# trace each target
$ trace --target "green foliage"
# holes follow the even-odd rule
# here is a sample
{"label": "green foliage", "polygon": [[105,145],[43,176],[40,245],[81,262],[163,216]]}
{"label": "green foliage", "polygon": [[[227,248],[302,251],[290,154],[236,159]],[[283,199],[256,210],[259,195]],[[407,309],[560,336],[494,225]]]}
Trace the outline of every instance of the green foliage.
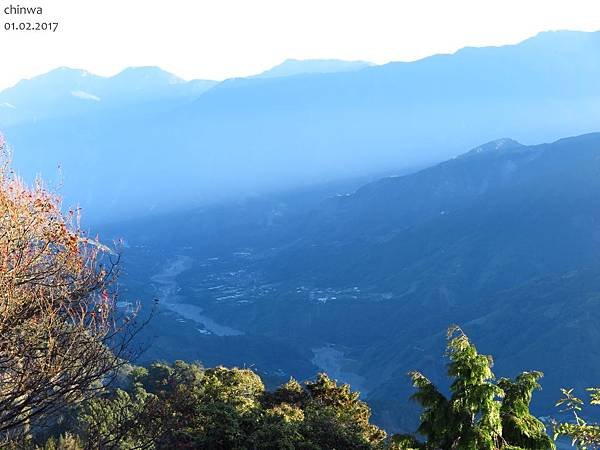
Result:
{"label": "green foliage", "polygon": [[417,440],[414,436],[410,435],[397,434],[391,437],[389,447],[390,450],[422,450],[427,448],[427,446]]}
{"label": "green foliage", "polygon": [[[582,450],[593,449],[600,448],[600,425],[587,423],[580,415],[585,403],[582,399],[576,396],[572,389],[561,389],[563,396],[556,404],[561,407],[563,412],[571,412],[574,418],[574,422],[554,422],[553,426],[554,430],[555,439],[561,436],[569,437],[573,445]],[[590,396],[590,405],[600,405],[600,388],[587,388]]]}
{"label": "green foliage", "polygon": [[131,393],[118,389],[108,396],[91,400],[82,407],[78,420],[82,435],[87,443],[87,448],[94,449],[114,449],[131,450],[141,448],[152,448],[150,444],[152,434],[148,435],[141,429],[141,419],[147,405],[154,396],[145,391],[141,386],[136,385]]}
{"label": "green foliage", "polygon": [[308,439],[312,440],[322,448],[343,448],[368,449],[383,445],[386,435],[384,431],[369,423],[371,412],[367,404],[359,400],[359,394],[351,391],[350,386],[346,384],[339,386],[325,374],[319,374],[315,381],[306,383],[308,398],[302,406],[306,417],[303,423],[302,431]]}
{"label": "green foliage", "polygon": [[[146,368],[138,367],[128,368],[117,389],[109,390],[80,407],[70,428],[78,433],[49,440],[35,450],[165,450],[169,449],[254,450],[538,450],[555,450],[554,442],[548,437],[544,424],[531,414],[529,409],[534,389],[538,389],[542,372],[523,372],[513,380],[506,378],[496,380],[492,371],[492,357],[480,354],[460,328],[454,326],[449,329],[446,355],[448,359],[447,371],[451,381],[449,398],[419,371],[410,374],[415,390],[413,397],[423,408],[417,433],[425,438],[424,443],[411,435],[396,435],[388,439],[384,431],[371,423],[371,410],[347,384],[339,384],[325,374],[319,374],[316,379],[302,384],[292,378],[274,391],[267,391],[260,377],[249,369],[217,367],[206,369],[199,365],[177,361],[173,364],[155,363]],[[576,423],[556,425],[556,433],[569,435],[584,448],[600,435],[600,427],[587,425],[578,415],[583,403],[568,390],[564,390],[565,398],[559,403],[575,413]],[[590,390],[593,404],[600,404],[600,390]]]}
{"label": "green foliage", "polygon": [[40,450],[84,450],[84,446],[80,438],[70,433],[66,433],[61,435],[58,439],[50,438],[46,443]]}
{"label": "green foliage", "polygon": [[122,450],[145,449],[240,449],[361,450],[384,449],[387,433],[370,423],[370,409],[348,385],[339,385],[325,374],[320,374],[315,381],[308,382],[303,385],[292,379],[273,392],[267,392],[260,378],[252,370],[220,367],[205,369],[198,365],[177,361],[172,365],[156,363],[147,368],[134,368],[130,374],[130,390],[118,389],[87,403],[80,411],[78,417],[78,429],[87,449],[114,449]]}
{"label": "green foliage", "polygon": [[409,436],[396,436],[391,441],[396,448],[409,449],[505,450],[516,449],[546,450],[555,448],[551,439],[547,436],[544,425],[529,413],[529,406],[533,390],[538,387],[537,380],[543,375],[539,372],[524,372],[513,381],[503,378],[496,382],[492,370],[493,361],[490,356],[480,355],[476,349],[459,327],[453,326],[448,331],[447,356],[450,360],[447,371],[452,380],[450,388],[450,399],[443,395],[429,379],[419,372],[412,372],[410,376],[417,391],[412,398],[422,406],[421,422],[417,432],[426,438],[425,443],[419,443],[416,439]]}
{"label": "green foliage", "polygon": [[298,381],[292,378],[288,382],[281,386],[272,393],[266,392],[263,398],[264,405],[272,407],[276,405],[285,404],[297,406],[303,405],[308,399],[308,394],[306,391]]}
{"label": "green foliage", "polygon": [[522,372],[514,381],[502,377],[498,382],[498,386],[504,391],[504,397],[500,411],[502,422],[502,435],[507,442],[525,449],[542,450],[553,448],[553,442],[547,434],[545,425],[530,413],[529,409],[533,391],[540,388],[538,381],[543,375],[540,371]]}

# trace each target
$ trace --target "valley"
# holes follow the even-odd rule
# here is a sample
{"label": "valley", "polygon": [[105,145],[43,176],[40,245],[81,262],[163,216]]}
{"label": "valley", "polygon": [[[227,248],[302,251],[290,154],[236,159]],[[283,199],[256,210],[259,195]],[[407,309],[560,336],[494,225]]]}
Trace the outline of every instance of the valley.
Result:
{"label": "valley", "polygon": [[[205,2],[165,7],[148,1],[143,6],[95,7],[92,1],[76,7],[57,0],[65,26],[31,34],[26,22],[4,26],[11,40],[0,78],[0,450],[543,450],[600,448],[600,168],[600,56],[599,3],[522,2],[364,2]],[[41,15],[39,6],[1,6],[7,18]]]}
{"label": "valley", "polygon": [[[191,356],[209,364],[251,365],[275,384],[324,370],[344,382],[350,382],[374,408],[375,420],[390,429],[410,429],[414,424],[414,412],[394,400],[409,397],[412,390],[406,373],[422,366],[441,379],[444,365],[428,357],[443,344],[443,334],[449,323],[459,323],[497,358],[496,373],[509,376],[523,366],[545,371],[544,390],[535,397],[534,411],[551,414],[563,379],[568,378],[581,388],[591,383],[600,369],[593,360],[577,356],[577,364],[566,368],[559,361],[572,353],[574,341],[595,339],[594,320],[599,319],[595,305],[600,291],[599,184],[600,134],[590,134],[533,147],[505,140],[483,145],[457,158],[408,175],[381,179],[342,195],[326,195],[305,209],[300,192],[286,202],[256,201],[184,213],[187,227],[170,234],[167,230],[172,216],[118,226],[128,245],[123,254],[125,267],[135,267],[135,283],[128,275],[122,283],[143,299],[159,295],[159,309],[177,313],[168,325],[161,319],[152,325],[155,334],[176,333],[172,341],[162,335],[156,348],[170,360]],[[158,293],[141,288],[148,282],[158,285]],[[256,346],[270,348],[254,353]]]}

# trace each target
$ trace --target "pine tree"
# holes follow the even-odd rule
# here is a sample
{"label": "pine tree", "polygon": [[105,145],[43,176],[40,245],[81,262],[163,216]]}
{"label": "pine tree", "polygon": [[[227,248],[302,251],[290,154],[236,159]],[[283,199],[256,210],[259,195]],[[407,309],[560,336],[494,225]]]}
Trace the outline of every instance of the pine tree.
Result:
{"label": "pine tree", "polygon": [[540,371],[522,372],[514,381],[503,377],[498,381],[498,385],[504,392],[504,397],[500,411],[502,422],[502,434],[505,440],[515,446],[526,449],[539,450],[554,448],[554,444],[547,434],[545,425],[538,419],[531,414],[529,409],[533,391],[540,388],[538,381],[543,375]]}
{"label": "pine tree", "polygon": [[493,361],[490,356],[480,355],[464,333],[458,326],[451,326],[448,332],[447,356],[450,360],[447,371],[452,380],[450,388],[451,398],[444,396],[429,379],[419,372],[411,372],[410,376],[417,391],[412,398],[422,406],[421,422],[417,432],[427,439],[423,444],[409,436],[397,436],[392,439],[396,448],[409,449],[475,450],[512,450],[523,449],[538,450],[555,449],[554,443],[547,435],[543,424],[529,413],[529,406],[533,390],[538,387],[537,380],[543,375],[539,372],[525,372],[518,376],[515,381],[504,378],[496,382],[492,370]]}

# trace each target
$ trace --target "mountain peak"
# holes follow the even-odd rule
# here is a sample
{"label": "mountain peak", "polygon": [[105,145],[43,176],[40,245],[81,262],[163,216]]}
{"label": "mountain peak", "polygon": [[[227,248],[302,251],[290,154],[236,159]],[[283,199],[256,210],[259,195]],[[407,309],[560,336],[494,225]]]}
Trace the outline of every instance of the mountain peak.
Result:
{"label": "mountain peak", "polygon": [[293,59],[286,59],[286,60],[270,69],[255,76],[255,78],[270,78],[281,77],[305,74],[330,73],[354,71],[362,69],[373,65],[372,63],[364,61],[349,61],[333,59],[309,59],[305,60]]}
{"label": "mountain peak", "polygon": [[81,76],[83,77],[92,75],[94,75],[89,72],[85,70],[66,66],[61,66],[48,72],[44,75],[40,75],[43,76],[47,76],[53,74],[71,74]]}
{"label": "mountain peak", "polygon": [[511,153],[526,148],[524,145],[513,139],[509,138],[501,138],[486,143],[473,149],[461,156],[462,157],[472,157],[476,155],[484,155],[500,154]]}
{"label": "mountain peak", "polygon": [[119,79],[128,79],[126,80],[134,79],[146,81],[158,81],[162,82],[165,81],[171,84],[175,84],[184,83],[185,81],[177,76],[156,66],[137,66],[133,67],[129,67],[124,69],[112,78]]}
{"label": "mountain peak", "polygon": [[99,77],[85,70],[65,66],[61,66],[43,74],[21,80],[14,86],[8,88],[1,92],[8,91],[15,88],[25,86],[29,88],[34,85],[42,85],[46,87],[57,84],[66,83],[72,83],[83,78],[99,78]]}

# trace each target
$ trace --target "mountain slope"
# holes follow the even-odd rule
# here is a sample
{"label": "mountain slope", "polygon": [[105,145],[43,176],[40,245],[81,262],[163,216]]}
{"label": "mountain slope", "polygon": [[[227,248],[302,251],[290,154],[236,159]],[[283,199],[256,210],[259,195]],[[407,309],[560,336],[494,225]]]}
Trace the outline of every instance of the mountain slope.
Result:
{"label": "mountain slope", "polygon": [[373,64],[363,61],[348,61],[328,59],[302,60],[292,59],[288,59],[280,64],[272,68],[257,75],[252,78],[269,78],[320,73],[331,73],[351,71],[356,71],[370,66]]}
{"label": "mountain slope", "polygon": [[[302,376],[318,367],[357,384],[374,407],[378,422],[392,429],[411,429],[415,416],[406,400],[412,391],[406,373],[413,369],[425,370],[443,385],[443,367],[438,355],[448,324],[457,322],[478,341],[481,352],[497,355],[496,374],[511,375],[522,369],[545,371],[544,388],[533,406],[540,415],[552,412],[564,382],[580,389],[598,382],[600,337],[594,324],[600,319],[600,186],[600,132],[534,146],[525,146],[508,139],[493,141],[456,158],[409,175],[386,178],[361,187],[354,193],[301,203],[302,195],[253,203],[244,203],[140,221],[113,227],[108,233],[127,237],[125,265],[136,265],[136,286],[152,286],[145,277],[177,255],[187,255],[192,261],[187,272],[179,276],[182,303],[200,307],[211,320],[244,332],[236,341],[275,342],[296,356],[293,360],[261,355],[260,361],[227,346],[231,338],[220,338],[227,351],[227,363],[254,363],[279,376]],[[163,354],[177,358],[188,347],[164,343]],[[220,357],[207,351],[199,357],[215,362]]]}

